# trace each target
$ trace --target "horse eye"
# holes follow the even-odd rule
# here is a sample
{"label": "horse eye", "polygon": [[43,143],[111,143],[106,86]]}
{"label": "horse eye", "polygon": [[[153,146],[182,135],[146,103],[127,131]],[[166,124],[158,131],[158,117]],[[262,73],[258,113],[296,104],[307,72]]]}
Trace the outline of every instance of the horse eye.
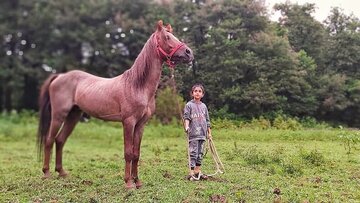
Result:
{"label": "horse eye", "polygon": [[170,40],[170,38],[167,34],[166,36],[166,39],[169,40]]}

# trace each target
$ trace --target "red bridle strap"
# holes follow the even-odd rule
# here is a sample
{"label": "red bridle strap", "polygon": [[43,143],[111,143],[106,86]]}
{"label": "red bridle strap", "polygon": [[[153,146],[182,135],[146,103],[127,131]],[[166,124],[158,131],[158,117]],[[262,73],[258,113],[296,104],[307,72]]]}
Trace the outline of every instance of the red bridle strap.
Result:
{"label": "red bridle strap", "polygon": [[186,44],[182,43],[181,43],[176,46],[169,54],[164,51],[160,46],[157,40],[158,39],[156,39],[157,52],[160,58],[160,51],[166,58],[166,63],[170,68],[174,68],[176,64],[171,61],[171,59],[176,51],[180,48]]}

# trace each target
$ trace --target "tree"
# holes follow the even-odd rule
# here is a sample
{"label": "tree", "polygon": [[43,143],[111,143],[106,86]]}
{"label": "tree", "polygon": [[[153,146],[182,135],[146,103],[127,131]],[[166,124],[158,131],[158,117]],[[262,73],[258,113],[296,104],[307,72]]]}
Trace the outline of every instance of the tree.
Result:
{"label": "tree", "polygon": [[359,31],[360,27],[360,22],[358,18],[352,15],[348,16],[342,13],[342,10],[338,8],[333,8],[331,13],[325,21],[325,24],[329,34],[329,40],[325,57],[326,71],[329,78],[328,85],[324,85],[323,87],[332,87],[331,89],[325,90],[319,95],[322,102],[322,105],[320,109],[321,112],[326,114],[327,119],[335,121],[344,121],[354,126],[360,126],[360,115],[359,117],[360,107],[359,98],[360,96],[359,87],[360,69],[359,71],[360,61],[360,57],[358,53],[360,52],[360,35]]}
{"label": "tree", "polygon": [[287,29],[287,36],[290,43],[293,49],[297,52],[304,50],[309,56],[313,58],[320,68],[322,68],[324,47],[326,40],[325,36],[326,36],[325,28],[320,22],[316,21],[312,15],[315,11],[315,4],[311,4],[307,3],[303,5],[294,4],[288,3],[275,4],[274,9],[280,11],[282,15],[279,22],[281,26]]}
{"label": "tree", "polygon": [[360,35],[359,31],[360,27],[360,23],[359,19],[353,16],[347,16],[341,12],[340,8],[333,8],[331,13],[325,21],[325,24],[330,36],[325,57],[326,61],[327,68],[329,72],[339,72],[351,77],[359,78],[360,76],[359,65],[360,67],[360,57],[358,53],[360,53]]}

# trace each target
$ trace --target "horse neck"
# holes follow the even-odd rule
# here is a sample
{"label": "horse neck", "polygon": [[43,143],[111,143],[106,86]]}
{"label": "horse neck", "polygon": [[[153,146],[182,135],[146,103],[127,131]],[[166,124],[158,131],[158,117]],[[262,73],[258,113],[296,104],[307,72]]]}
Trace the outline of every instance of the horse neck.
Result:
{"label": "horse neck", "polygon": [[135,89],[145,90],[146,93],[150,96],[154,96],[158,86],[160,79],[162,68],[162,61],[157,53],[156,40],[154,33],[148,40],[145,44],[143,48],[138,56],[135,61],[133,65],[127,72],[128,84],[131,84],[131,87]]}

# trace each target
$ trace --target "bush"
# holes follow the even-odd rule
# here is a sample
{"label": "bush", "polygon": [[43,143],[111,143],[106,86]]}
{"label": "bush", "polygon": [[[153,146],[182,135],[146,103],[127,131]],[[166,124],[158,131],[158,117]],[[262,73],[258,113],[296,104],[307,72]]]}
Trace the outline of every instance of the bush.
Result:
{"label": "bush", "polygon": [[237,128],[237,125],[234,123],[235,121],[227,119],[215,118],[216,119],[211,119],[211,125],[213,129],[233,129]]}
{"label": "bush", "polygon": [[21,124],[34,123],[38,122],[38,119],[37,112],[30,110],[22,110],[19,112],[15,111],[17,110],[13,110],[9,113],[3,112],[0,114],[0,118],[15,124]]}
{"label": "bush", "polygon": [[239,119],[237,115],[233,113],[229,113],[229,107],[228,105],[224,105],[223,107],[217,110],[215,110],[211,112],[210,111],[210,116],[213,118],[223,119],[232,120],[237,120]]}
{"label": "bush", "polygon": [[320,122],[315,119],[316,118],[310,117],[305,117],[300,120],[300,121],[303,127],[308,128],[317,128],[324,129],[332,127],[328,124],[324,122]]}
{"label": "bush", "polygon": [[287,118],[283,116],[279,115],[274,119],[273,123],[273,127],[277,128],[275,129],[290,130],[297,130],[302,129],[302,125],[301,124],[298,120],[299,119],[293,118]]}
{"label": "bush", "polygon": [[166,87],[165,89],[159,90],[159,91],[156,98],[156,106],[155,117],[163,124],[170,124],[174,119],[178,121],[182,120],[182,113],[185,105],[182,97],[175,93],[174,92],[170,87]]}
{"label": "bush", "polygon": [[257,119],[255,118],[253,118],[250,122],[244,123],[241,125],[241,127],[255,129],[270,129],[271,127],[271,122],[267,119],[265,119],[265,118],[261,116],[261,117]]}

